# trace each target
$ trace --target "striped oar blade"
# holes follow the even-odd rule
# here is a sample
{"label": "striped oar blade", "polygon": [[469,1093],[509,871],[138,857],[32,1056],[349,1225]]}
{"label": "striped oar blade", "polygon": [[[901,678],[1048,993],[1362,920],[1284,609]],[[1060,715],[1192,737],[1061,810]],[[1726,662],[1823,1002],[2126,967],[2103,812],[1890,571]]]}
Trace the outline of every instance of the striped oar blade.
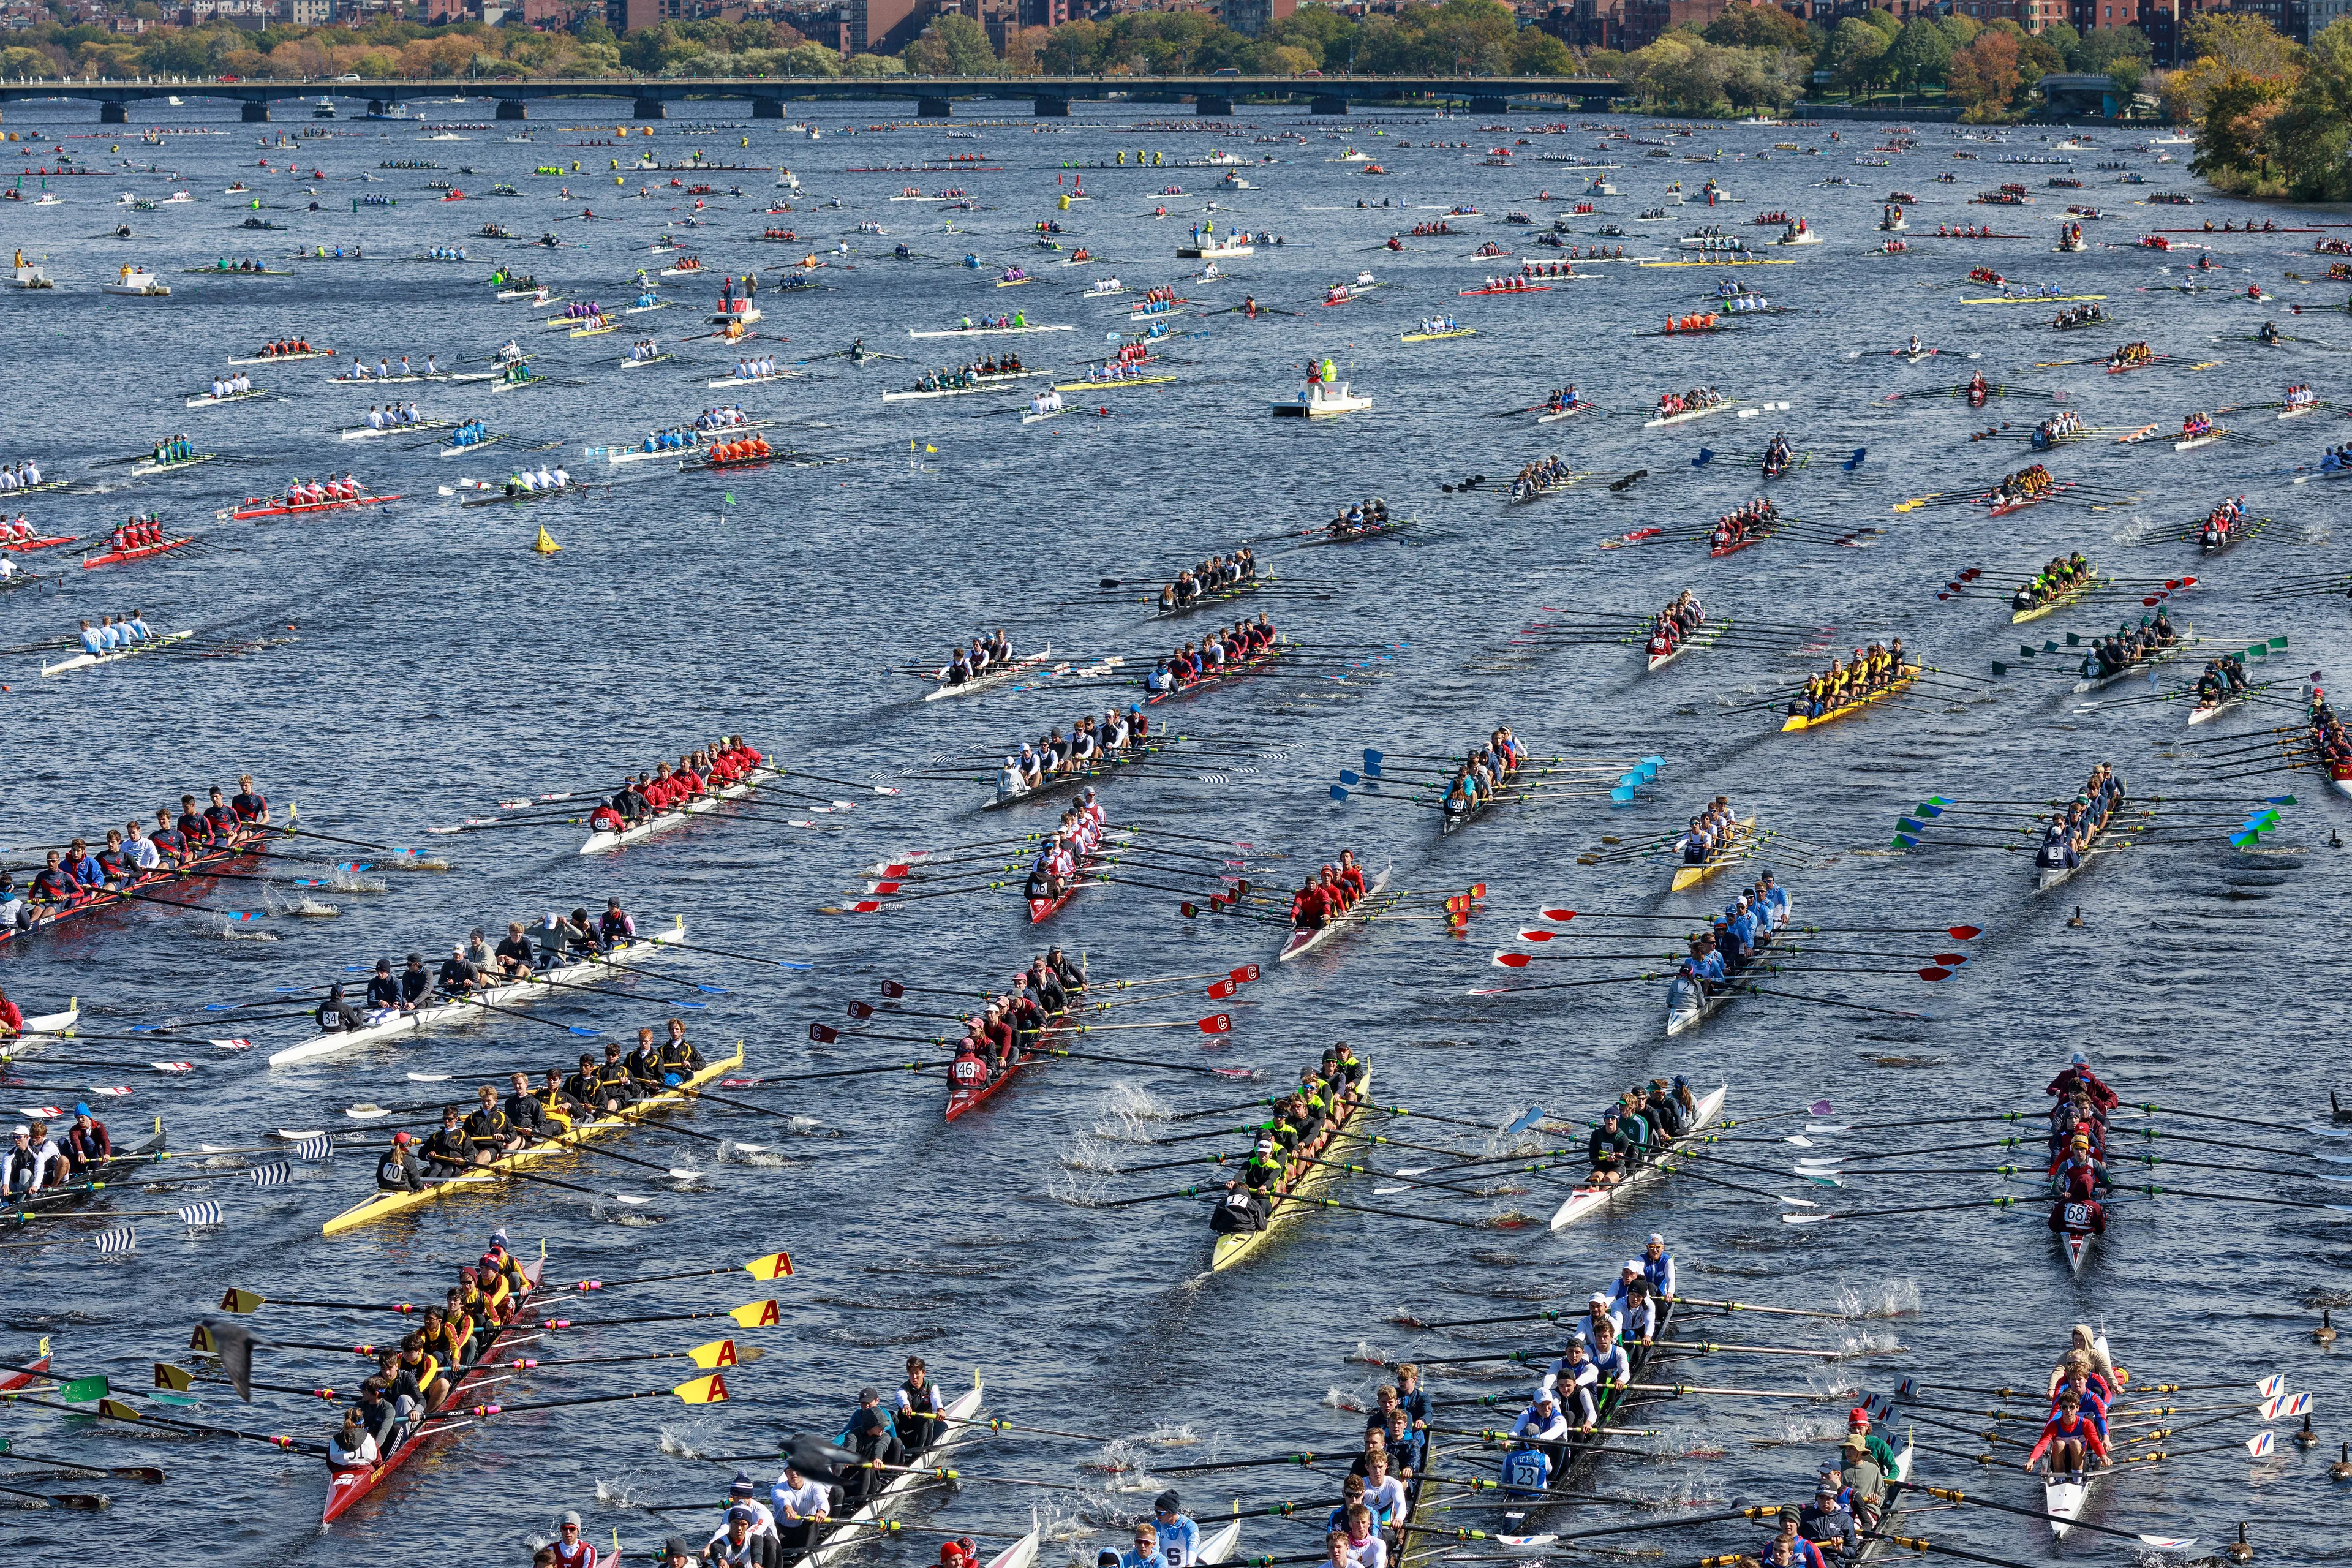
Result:
{"label": "striped oar blade", "polygon": [[98,1250],[103,1256],[121,1256],[135,1250],[137,1244],[135,1229],[128,1226],[101,1232],[94,1237]]}
{"label": "striped oar blade", "polygon": [[223,1212],[219,1204],[214,1201],[206,1201],[182,1206],[176,1212],[177,1216],[185,1224],[192,1226],[213,1226],[223,1224]]}
{"label": "striped oar blade", "polygon": [[284,1161],[250,1168],[248,1173],[254,1184],[263,1187],[286,1184],[291,1180],[291,1166]]}

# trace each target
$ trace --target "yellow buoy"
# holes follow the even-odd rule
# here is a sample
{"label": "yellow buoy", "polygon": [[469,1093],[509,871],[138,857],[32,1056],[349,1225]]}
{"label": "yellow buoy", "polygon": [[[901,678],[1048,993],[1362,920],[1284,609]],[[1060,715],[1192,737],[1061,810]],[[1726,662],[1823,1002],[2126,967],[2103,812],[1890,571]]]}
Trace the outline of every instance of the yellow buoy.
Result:
{"label": "yellow buoy", "polygon": [[1070,205],[1070,196],[1065,193],[1060,195],[1058,203],[1059,210],[1067,211]]}
{"label": "yellow buoy", "polygon": [[620,175],[616,175],[615,180],[616,186],[625,186],[625,176]]}
{"label": "yellow buoy", "polygon": [[540,528],[537,539],[532,548],[535,552],[544,555],[550,555],[559,552],[562,547],[551,538],[543,524]]}

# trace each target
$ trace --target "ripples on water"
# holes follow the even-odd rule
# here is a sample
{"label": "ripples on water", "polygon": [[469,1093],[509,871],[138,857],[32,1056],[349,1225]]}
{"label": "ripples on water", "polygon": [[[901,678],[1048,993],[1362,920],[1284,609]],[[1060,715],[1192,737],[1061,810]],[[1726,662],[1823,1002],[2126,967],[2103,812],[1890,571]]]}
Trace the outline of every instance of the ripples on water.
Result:
{"label": "ripples on water", "polygon": [[[1379,679],[1272,679],[1174,715],[1177,728],[1246,750],[1106,787],[1114,816],[1278,848],[1396,863],[1397,886],[1491,889],[1467,937],[1403,924],[1352,936],[1236,998],[1231,1038],[1207,1048],[1282,1078],[1344,1036],[1378,1064],[1381,1098],[1496,1124],[1537,1100],[1573,1119],[1637,1076],[1730,1082],[1735,1120],[1829,1098],[1842,1121],[2039,1105],[2068,1051],[2085,1047],[2126,1097],[2273,1120],[2261,1141],[2302,1143],[2336,1066],[2333,942],[2295,923],[2338,905],[2340,808],[2310,775],[2216,784],[2179,742],[2177,703],[2083,710],[2015,656],[2000,606],[1935,591],[1969,566],[1999,585],[2077,547],[2133,578],[2200,573],[2173,605],[2220,647],[2288,634],[2287,679],[2331,667],[2342,621],[2326,599],[2278,599],[2264,585],[2335,567],[2330,493],[2279,471],[2315,459],[2336,426],[2246,420],[2276,444],[2189,454],[2093,441],[2047,458],[2059,475],[2130,492],[2108,510],[2049,505],[2000,521],[1964,509],[1888,510],[1897,500],[1980,486],[2030,460],[2021,442],[1967,442],[2046,405],[1886,399],[1966,377],[2065,389],[2093,424],[2127,427],[2275,397],[2291,379],[2341,400],[2343,363],[2244,341],[2265,316],[2335,300],[2305,235],[2216,242],[2224,289],[2150,293],[2194,254],[2122,247],[2156,223],[2245,216],[2229,201],[2130,205],[2145,190],[2038,191],[2032,208],[1991,210],[2033,237],[1864,251],[1886,187],[1925,196],[1916,231],[1981,187],[2048,171],[1952,162],[1942,127],[1889,168],[1853,171],[1874,134],[1714,128],[1676,152],[1725,149],[1708,166],[1633,156],[1604,216],[1631,217],[1677,174],[1748,204],[1678,211],[1628,248],[1772,207],[1805,214],[1828,242],[1745,279],[1799,311],[1686,341],[1633,337],[1696,305],[1711,274],[1609,268],[1606,282],[1516,300],[1458,299],[1481,268],[1464,258],[1512,206],[1549,214],[1580,177],[1486,166],[1472,122],[1379,115],[1341,132],[1269,110],[1250,123],[1306,131],[1218,217],[1291,242],[1233,265],[1213,304],[1241,296],[1295,313],[1187,318],[1166,389],[1023,427],[989,399],[887,405],[924,358],[856,368],[817,356],[1022,306],[1069,338],[1020,340],[1024,358],[1075,366],[1111,315],[1056,268],[1018,295],[949,263],[1034,261],[1058,163],[1153,148],[1256,153],[1251,136],[1177,136],[1087,113],[982,128],[986,211],[953,216],[880,199],[939,174],[846,176],[845,166],[910,160],[936,133],[745,129],[815,199],[779,220],[825,244],[878,216],[889,230],[820,293],[766,295],[762,347],[810,357],[810,376],[744,398],[786,441],[856,460],[704,479],[634,468],[593,500],[464,511],[436,491],[493,460],[625,439],[718,401],[676,366],[617,374],[606,340],[527,337],[552,385],[417,399],[430,415],[482,414],[517,439],[474,462],[340,441],[370,394],[326,384],[316,363],[261,368],[280,396],[218,412],[176,402],[231,353],[298,332],[369,356],[479,358],[525,321],[488,301],[486,258],[612,303],[682,205],[613,198],[556,253],[463,240],[466,267],[403,259],[493,219],[533,234],[575,205],[544,196],[425,205],[428,178],[479,188],[527,173],[572,141],[549,110],[528,146],[345,124],[296,156],[328,170],[320,214],[232,125],[168,139],[194,205],[120,216],[119,189],[161,195],[152,176],[58,181],[71,205],[6,208],[6,237],[47,263],[56,292],[1,303],[14,374],[0,378],[1,459],[33,454],[54,474],[178,430],[240,459],[103,495],[32,498],[34,520],[100,533],[122,511],[155,506],[211,547],[0,605],[13,642],[64,632],[86,615],[252,635],[291,624],[296,641],[235,660],[156,660],[48,682],[21,656],[5,699],[14,784],[0,830],[24,848],[248,770],[319,830],[446,852],[446,875],[376,869],[299,898],[224,882],[204,900],[273,915],[235,938],[201,916],[155,912],[10,949],[0,980],[29,1011],[79,994],[96,1032],[338,977],[345,966],[620,891],[641,920],[817,963],[812,973],[667,959],[659,968],[729,986],[697,1037],[772,1076],[866,1059],[803,1042],[878,981],[977,989],[1049,939],[1084,951],[1098,976],[1271,967],[1271,935],[1179,920],[1173,894],[1094,891],[1034,936],[1009,895],[920,906],[854,922],[812,914],[881,852],[991,836],[977,785],[907,783],[898,799],[823,818],[706,824],[583,863],[568,828],[419,838],[509,796],[604,786],[614,773],[740,729],[772,753],[845,779],[988,753],[1098,703],[1101,692],[913,701],[905,677],[881,672],[992,626],[1074,659],[1152,658],[1181,629],[1090,585],[1149,585],[1253,537],[1268,568],[1329,596],[1272,603],[1304,641],[1409,645]],[[700,1518],[634,1506],[693,1499],[784,1433],[833,1430],[860,1384],[892,1382],[911,1346],[952,1389],[979,1368],[997,1415],[1112,1443],[1005,1435],[967,1468],[1068,1481],[1066,1495],[974,1480],[939,1515],[957,1530],[1049,1526],[1047,1559],[1082,1561],[1137,1515],[1150,1464],[1286,1450],[1339,1451],[1383,1374],[1348,1355],[1415,1356],[1459,1342],[1388,1320],[1578,1300],[1656,1227],[1680,1257],[1686,1292],[1840,1309],[1872,1321],[1779,1329],[1750,1316],[1691,1331],[1751,1342],[1905,1352],[1823,1364],[1811,1378],[1725,1354],[1675,1377],[1754,1386],[1886,1389],[1900,1373],[1980,1386],[2039,1377],[2077,1321],[2099,1323],[2144,1376],[2280,1371],[2319,1392],[2323,1430],[2338,1384],[2311,1352],[2309,1319],[2340,1305],[2342,1250],[2305,1211],[2169,1202],[2121,1207],[2083,1279],[2065,1277],[2036,1213],[1985,1208],[1794,1231],[1761,1199],[1714,1186],[1657,1192],[1561,1234],[1470,1232],[1329,1210],[1233,1275],[1196,1279],[1201,1215],[1183,1202],[1107,1208],[1170,1173],[1116,1175],[1173,1114],[1241,1098],[1188,1074],[1064,1061],[944,1127],[937,1079],[880,1077],[767,1093],[796,1123],[706,1106],[696,1124],[766,1146],[697,1163],[693,1186],[661,1184],[655,1218],[538,1188],[456,1200],[331,1242],[317,1227],[365,1186],[362,1161],[227,1199],[229,1223],[194,1234],[142,1220],[138,1256],[18,1253],[6,1317],[21,1352],[37,1333],[130,1387],[229,1286],[331,1298],[415,1295],[503,1226],[558,1278],[793,1252],[784,1321],[727,1407],[517,1415],[418,1462],[322,1542],[315,1463],[229,1442],[12,1426],[41,1447],[152,1451],[173,1472],[110,1514],[20,1517],[36,1550],[147,1549],[161,1520],[237,1562],[325,1561],[357,1550],[519,1563],[578,1506],[634,1552]],[[1651,985],[1468,999],[1534,909],[1575,906],[1698,914],[1653,868],[1579,867],[1601,835],[1639,838],[1721,791],[1819,850],[1787,867],[1801,915],[1858,927],[1979,924],[1975,963],[1929,996],[1899,976],[1824,976],[1802,987],[1883,1006],[1927,1008],[1931,1025],[1843,1014],[1794,1000],[1746,1000],[1669,1047]],[[1627,649],[1554,646],[1496,666],[1544,606],[1645,611],[1686,584],[1720,612],[1822,629],[1832,646],[1897,632],[1941,666],[2006,680],[1783,739],[1741,710],[1802,664],[1731,649],[1644,679]],[[1966,854],[1882,854],[1895,816],[1926,795],[2070,795],[2087,768],[2113,759],[2139,792],[2210,797],[2221,815],[2292,789],[2284,830],[2257,857],[2211,833],[2103,862],[2046,901],[2027,867]],[[563,1059],[543,1025],[503,1020],[270,1073],[188,1041],[192,1081],[142,1085],[114,1127],[167,1110],[178,1147],[335,1124],[354,1099],[406,1102],[408,1071],[491,1072]],[[1502,812],[1444,840],[1418,813],[1324,787],[1369,746],[1428,753],[1507,721],[1543,756],[1665,755],[1658,784],[1608,816],[1585,800]],[[1595,1472],[1603,1489],[1707,1506],[1798,1499],[1843,1406],[1691,1400],[1643,1407],[1663,1433]],[[1797,447],[1818,455],[1775,491],[1784,510],[1891,531],[1868,550],[1778,542],[1718,563],[1682,544],[1601,553],[1592,543],[1642,526],[1692,528],[1752,494],[1765,419],[1638,433],[1657,394],[1711,382],[1739,399],[1785,399]],[[2326,1506],[2318,1458],[2222,1454],[2114,1483],[2092,1518],[2215,1541],[2249,1512],[2309,1519]],[[1133,288],[1180,279],[1173,248],[1208,170],[1087,171],[1094,198],[1058,216]],[[352,468],[411,498],[389,513],[267,525],[212,524],[209,513],[295,476]],[[2035,309],[1958,305],[1967,266],[2106,295],[2106,331],[2053,334]],[[1349,364],[1372,412],[1328,426],[1275,423],[1263,405],[1328,353]],[[175,269],[289,241],[364,244],[369,263],[299,263],[289,280],[184,278]],[[1285,552],[1339,501],[1382,494],[1423,524],[1401,540]],[[652,974],[533,1016],[614,1030],[656,1019],[687,993]],[[799,254],[749,243],[757,199],[728,199],[687,241],[713,274]],[[2205,569],[2174,536],[2229,493],[2274,520],[2264,536]],[[1544,503],[1440,487],[1471,473],[1505,476],[1542,453],[1605,477]],[[1172,1477],[1202,1516],[1319,1491],[1265,1469]],[[2143,339],[2208,369],[2108,377],[2036,363]],[[2048,1555],[2032,1521],[1974,1513],[1932,1522],[2007,1559]],[[2300,1160],[2261,1156],[2189,1184],[2314,1199]],[[1980,1177],[1850,1184],[1883,1206],[2021,1192]],[[1613,412],[1539,430],[1498,411],[1571,381]],[[204,1406],[250,1429],[323,1436],[317,1402]],[[1389,232],[1469,201],[1487,211],[1457,240],[1378,251]],[[2045,245],[2066,200],[2115,204],[2080,256]],[[100,298],[94,283],[125,259],[155,266],[170,302]],[[1377,1200],[1453,1217],[1510,1206],[1541,1216],[1558,1191],[1512,1198]],[[672,1327],[557,1342],[560,1354],[684,1347]],[[264,1352],[265,1376],[348,1382],[352,1368],[310,1352]],[[249,235],[218,191],[254,183],[288,235]],[[111,163],[82,110],[11,109]],[[1317,1532],[1289,1521],[1248,1528],[1250,1550],[1312,1551]],[[2313,1531],[2256,1528],[2266,1561],[2316,1560]],[[1481,335],[1423,346],[1395,336],[1447,311]],[[286,1337],[339,1338],[371,1320],[264,1319]],[[1391,288],[1323,310],[1321,291],[1366,266]],[[1875,353],[1916,333],[1952,353],[1914,368]],[[656,137],[661,153],[737,153],[732,136]],[[1507,1390],[1525,1379],[1470,1366],[1437,1392]],[[539,1373],[523,1399],[631,1385]],[[1670,1556],[1735,1549],[1720,1526],[1670,1540]],[[1391,178],[1327,161],[1349,142],[1378,150]],[[719,1307],[751,1294],[722,1281],[662,1299]],[[2352,339],[2332,314],[2294,318],[2295,335]],[[1187,1060],[1185,1036],[1108,1054]],[[1995,1475],[1962,1482],[2030,1506],[2028,1485]],[[264,1052],[300,1026],[239,1022]],[[2268,308],[2230,295],[2252,279],[2286,296]],[[362,187],[382,158],[435,157]]]}

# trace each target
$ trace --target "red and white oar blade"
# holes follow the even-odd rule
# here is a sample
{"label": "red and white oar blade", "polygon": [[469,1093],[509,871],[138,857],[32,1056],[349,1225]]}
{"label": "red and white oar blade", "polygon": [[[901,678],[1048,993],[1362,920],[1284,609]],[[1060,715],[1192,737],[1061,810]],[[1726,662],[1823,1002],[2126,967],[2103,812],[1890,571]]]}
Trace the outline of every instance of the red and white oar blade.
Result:
{"label": "red and white oar blade", "polygon": [[1515,969],[1523,969],[1532,962],[1531,955],[1514,952],[1505,951],[1496,952],[1491,961],[1497,966]]}
{"label": "red and white oar blade", "polygon": [[1973,939],[1982,934],[1982,928],[1971,925],[1962,925],[1946,928],[1949,936],[1956,940],[1965,941]]}
{"label": "red and white oar blade", "polygon": [[1517,940],[1539,943],[1553,940],[1558,933],[1547,931],[1532,929],[1522,929],[1517,934]]}
{"label": "red and white oar blade", "polygon": [[891,877],[902,877],[908,874],[911,868],[910,865],[905,861],[877,867],[876,874]]}
{"label": "red and white oar blade", "polygon": [[1218,981],[1207,988],[1206,994],[1212,999],[1227,999],[1236,994],[1239,988],[1236,983],[1228,979]]}
{"label": "red and white oar blade", "polygon": [[1228,977],[1238,984],[1253,982],[1260,977],[1260,970],[1258,965],[1252,963],[1240,966],[1229,971]]}
{"label": "red and white oar blade", "polygon": [[871,1005],[861,1001],[854,1000],[847,1004],[846,1012],[849,1017],[862,1021],[872,1018],[877,1011]]}
{"label": "red and white oar blade", "polygon": [[877,882],[866,890],[870,893],[883,895],[896,894],[903,889],[904,884],[896,880],[885,880]]}
{"label": "red and white oar blade", "polygon": [[865,913],[877,912],[882,906],[877,900],[866,900],[849,905],[850,912]]}
{"label": "red and white oar blade", "polygon": [[1218,1014],[1198,1020],[1198,1027],[1203,1034],[1219,1035],[1230,1033],[1232,1028],[1232,1020],[1228,1014]]}
{"label": "red and white oar blade", "polygon": [[836,1043],[839,1037],[838,1032],[827,1026],[814,1023],[808,1026],[809,1039],[816,1043],[828,1044]]}
{"label": "red and white oar blade", "polygon": [[1541,918],[1556,922],[1564,923],[1576,918],[1577,911],[1563,908],[1545,909],[1539,911]]}
{"label": "red and white oar blade", "polygon": [[902,984],[892,980],[885,980],[880,983],[880,991],[886,997],[893,999],[902,998],[906,994],[906,989]]}
{"label": "red and white oar blade", "polygon": [[1937,983],[1948,978],[1956,972],[1950,969],[1938,967],[1930,967],[1918,969],[1916,972],[1920,978],[1930,983]]}

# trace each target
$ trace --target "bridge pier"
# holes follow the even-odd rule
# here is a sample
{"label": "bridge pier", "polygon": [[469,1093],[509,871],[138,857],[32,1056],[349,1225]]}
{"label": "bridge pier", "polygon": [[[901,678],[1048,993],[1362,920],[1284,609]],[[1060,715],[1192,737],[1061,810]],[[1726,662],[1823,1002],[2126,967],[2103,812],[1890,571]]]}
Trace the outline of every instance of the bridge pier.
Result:
{"label": "bridge pier", "polygon": [[502,99],[497,101],[494,120],[503,121],[520,121],[527,120],[526,105],[521,100]]}
{"label": "bridge pier", "polygon": [[100,107],[100,124],[105,125],[118,125],[128,124],[130,119],[126,105],[119,102],[101,102]]}
{"label": "bridge pier", "polygon": [[1318,95],[1314,98],[1310,107],[1310,114],[1321,116],[1332,115],[1346,116],[1349,112],[1349,100],[1344,97],[1334,95]]}
{"label": "bridge pier", "polygon": [[754,120],[771,120],[781,121],[786,118],[783,101],[780,97],[757,97],[752,100],[751,118]]}
{"label": "bridge pier", "polygon": [[268,105],[265,102],[247,102],[242,105],[241,121],[248,123],[268,122],[270,119]]}
{"label": "bridge pier", "polygon": [[1507,115],[1509,110],[1508,100],[1497,97],[1486,96],[1469,98],[1467,110],[1471,114]]}
{"label": "bridge pier", "polygon": [[1070,113],[1069,100],[1066,98],[1041,96],[1034,99],[1033,106],[1033,117],[1067,118]]}
{"label": "bridge pier", "polygon": [[1229,97],[1206,95],[1196,96],[1196,114],[1200,116],[1217,117],[1231,117],[1234,111],[1233,100]]}
{"label": "bridge pier", "polygon": [[638,98],[634,102],[633,118],[641,121],[657,121],[666,119],[666,104],[659,99]]}
{"label": "bridge pier", "polygon": [[926,97],[919,99],[917,108],[917,117],[927,119],[940,119],[952,118],[952,104],[950,100],[944,98]]}

